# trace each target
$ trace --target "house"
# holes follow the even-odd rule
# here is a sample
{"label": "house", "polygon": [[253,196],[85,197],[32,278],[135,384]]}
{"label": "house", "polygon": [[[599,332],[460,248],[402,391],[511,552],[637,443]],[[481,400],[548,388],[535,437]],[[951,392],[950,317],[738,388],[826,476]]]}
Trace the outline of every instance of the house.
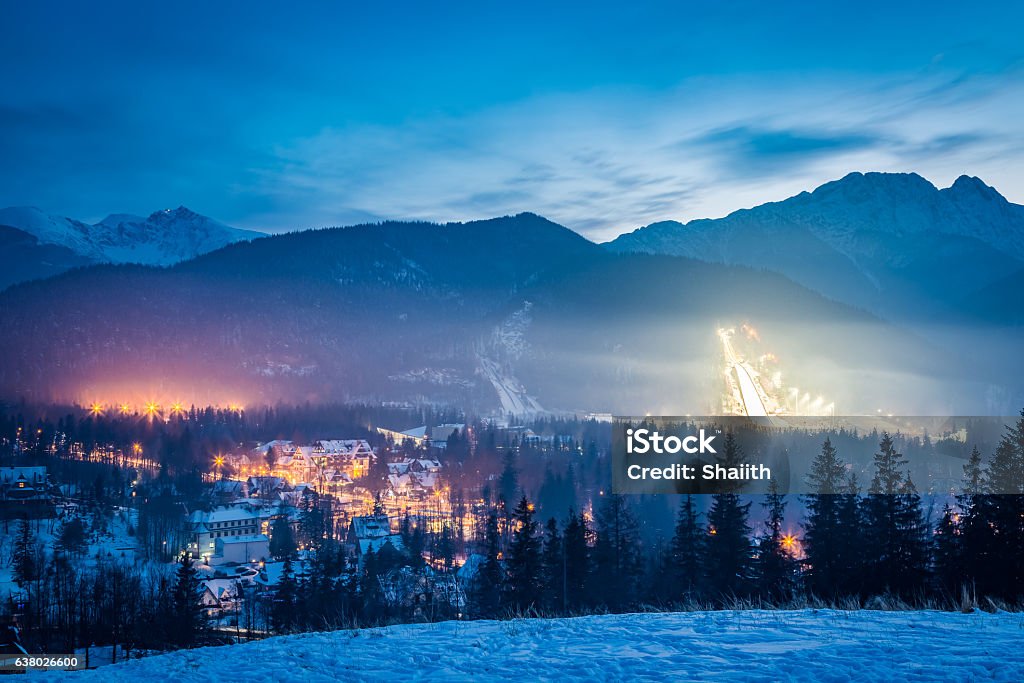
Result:
{"label": "house", "polygon": [[209,564],[216,566],[232,563],[240,564],[265,560],[270,557],[268,536],[264,534],[256,534],[247,536],[231,536],[214,539],[214,554],[209,557]]}
{"label": "house", "polygon": [[192,548],[204,559],[214,554],[217,539],[250,536],[255,536],[261,532],[261,516],[247,505],[232,505],[234,506],[219,507],[210,512],[196,511],[191,514],[189,520],[192,537]]}
{"label": "house", "polygon": [[375,454],[368,441],[361,439],[321,439],[306,445],[300,445],[290,441],[278,440],[260,444],[249,455],[236,458],[232,461],[239,475],[252,477],[268,475],[281,478],[292,485],[307,483],[321,487],[321,492],[325,492],[325,480],[328,473],[332,473],[331,478],[335,486],[339,485],[338,474],[345,475],[350,481],[366,476]]}
{"label": "house", "polygon": [[212,493],[215,499],[222,504],[229,503],[248,496],[248,486],[246,482],[234,480],[223,479],[219,481],[215,482]]}
{"label": "house", "polygon": [[266,499],[277,499],[280,492],[285,491],[290,491],[291,487],[287,481],[283,478],[274,476],[251,476],[246,482],[246,487],[250,496]]}
{"label": "house", "polygon": [[376,538],[384,537],[392,534],[390,519],[387,515],[383,514],[352,517],[350,524],[347,541],[352,543],[359,539]]}
{"label": "house", "polygon": [[367,553],[372,552],[378,553],[387,547],[399,553],[403,552],[405,548],[404,543],[400,535],[396,534],[386,536],[378,538],[359,539],[355,550],[361,566],[363,559]]}
{"label": "house", "polygon": [[351,520],[347,539],[361,567],[367,552],[379,552],[387,548],[397,552],[402,552],[405,547],[400,535],[392,531],[390,518],[382,513],[377,515],[357,516]]}
{"label": "house", "polygon": [[51,486],[45,466],[24,467],[0,467],[0,499],[3,503],[3,516],[37,516],[52,504]]}
{"label": "house", "polygon": [[401,461],[388,464],[388,492],[391,497],[406,497],[414,499],[423,499],[435,491],[440,485],[441,464],[437,459],[417,458],[407,458]]}
{"label": "house", "polygon": [[200,582],[201,595],[200,599],[203,606],[207,611],[212,611],[233,608],[241,598],[241,593],[238,580],[229,578],[219,578],[217,579],[207,579]]}

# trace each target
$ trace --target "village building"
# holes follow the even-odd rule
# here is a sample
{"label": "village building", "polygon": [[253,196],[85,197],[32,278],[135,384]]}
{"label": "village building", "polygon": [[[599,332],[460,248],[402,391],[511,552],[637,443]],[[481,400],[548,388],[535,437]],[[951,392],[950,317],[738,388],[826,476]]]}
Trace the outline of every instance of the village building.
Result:
{"label": "village building", "polygon": [[36,516],[47,511],[52,503],[52,486],[45,466],[23,466],[21,467],[0,467],[0,498],[5,516]]}
{"label": "village building", "polygon": [[367,554],[371,552],[379,552],[387,546],[397,552],[403,551],[405,547],[401,536],[392,529],[391,520],[386,514],[375,514],[373,515],[357,516],[352,518],[346,540],[361,568]]}
{"label": "village building", "polygon": [[264,561],[270,557],[269,538],[266,534],[257,534],[253,535],[231,536],[214,539],[214,552],[209,558],[209,565],[216,566],[233,563],[240,564]]}

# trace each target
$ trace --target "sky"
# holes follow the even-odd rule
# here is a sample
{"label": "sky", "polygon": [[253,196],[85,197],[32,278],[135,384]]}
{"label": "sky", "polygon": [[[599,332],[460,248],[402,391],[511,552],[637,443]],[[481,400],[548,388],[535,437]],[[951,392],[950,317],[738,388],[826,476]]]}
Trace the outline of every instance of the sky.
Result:
{"label": "sky", "polygon": [[854,171],[917,172],[943,188],[961,174],[978,176],[1015,202],[1024,203],[1024,42],[1024,2],[843,2],[498,3],[489,1],[432,3],[128,2],[0,2],[0,206],[35,205],[49,212],[94,222],[111,213],[147,213],[181,204],[234,226],[272,232],[386,219],[467,220],[531,210],[600,242],[656,220],[713,217],[796,194]]}

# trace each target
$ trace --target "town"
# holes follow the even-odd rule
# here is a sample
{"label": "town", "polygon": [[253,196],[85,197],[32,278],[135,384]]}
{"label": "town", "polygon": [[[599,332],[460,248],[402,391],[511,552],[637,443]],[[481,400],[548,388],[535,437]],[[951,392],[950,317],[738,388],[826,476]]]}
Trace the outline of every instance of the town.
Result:
{"label": "town", "polygon": [[[498,509],[495,531],[507,538],[515,525],[511,512],[521,491],[518,458],[547,460],[546,479],[533,482],[529,471],[522,482],[530,489],[544,489],[547,508],[570,510],[596,468],[583,466],[581,442],[567,431],[591,433],[590,453],[596,453],[596,422],[538,426],[544,433],[500,419],[459,422],[441,420],[400,431],[341,419],[357,438],[244,439],[258,432],[282,433],[277,423],[291,421],[298,413],[259,415],[260,427],[238,407],[158,410],[152,401],[133,411],[116,402],[108,412],[98,402],[54,422],[4,415],[0,487],[4,526],[0,583],[5,610],[23,627],[34,627],[49,648],[63,636],[43,615],[53,594],[42,596],[45,566],[58,560],[97,575],[129,572],[121,578],[141,592],[168,590],[186,562],[207,637],[250,639],[289,629],[296,616],[282,614],[280,592],[314,579],[347,584],[354,594],[338,598],[349,606],[337,613],[338,624],[393,618],[414,619],[457,618],[466,612],[467,589],[482,561],[489,514]],[[115,661],[158,643],[134,636],[119,638],[111,625],[111,646],[93,656]]]}
{"label": "town", "polygon": [[[874,600],[944,600],[968,579],[984,594],[1012,601],[1017,586],[990,572],[969,529],[1005,527],[1004,507],[1017,499],[983,494],[1008,489],[1001,471],[1020,471],[1023,416],[1002,435],[977,421],[943,438],[837,429],[787,431],[790,448],[813,454],[805,495],[786,496],[771,481],[767,494],[621,496],[612,490],[612,424],[600,416],[468,417],[454,410],[377,405],[162,408],[153,401],[140,409],[98,402],[90,406],[8,406],[0,409],[0,616],[7,624],[1,653],[74,653],[91,667],[176,649],[265,638],[273,635],[415,622],[691,608],[695,605],[728,606],[739,598],[776,606],[797,605],[825,591],[863,606]],[[957,495],[917,492],[904,453],[925,464],[943,453],[965,463]],[[733,426],[714,455],[738,472],[755,473]],[[870,541],[886,538],[914,553],[896,556]]]}

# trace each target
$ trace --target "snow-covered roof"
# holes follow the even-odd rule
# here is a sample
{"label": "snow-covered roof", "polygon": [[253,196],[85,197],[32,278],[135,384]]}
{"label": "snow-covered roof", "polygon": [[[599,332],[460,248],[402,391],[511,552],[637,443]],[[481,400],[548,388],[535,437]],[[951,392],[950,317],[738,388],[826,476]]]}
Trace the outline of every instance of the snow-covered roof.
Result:
{"label": "snow-covered roof", "polygon": [[7,484],[11,483],[19,479],[30,481],[44,481],[47,476],[47,468],[44,466],[20,466],[18,467],[0,467],[0,483]]}
{"label": "snow-covered roof", "polygon": [[237,585],[238,579],[231,579],[223,578],[221,579],[208,579],[201,582],[201,585],[209,590],[217,600],[230,600],[237,596]]}
{"label": "snow-covered roof", "polygon": [[190,516],[190,521],[194,524],[208,524],[232,521],[258,519],[258,515],[247,507],[234,506],[232,507],[221,507],[209,512],[198,510],[194,511]]}
{"label": "snow-covered roof", "polygon": [[357,516],[352,518],[351,527],[354,534],[358,539],[374,538],[378,538],[390,535],[390,519],[385,515],[371,515],[369,516]]}
{"label": "snow-covered roof", "polygon": [[391,545],[397,551],[402,551],[405,547],[400,535],[389,535],[384,537],[374,538],[365,538],[359,540],[359,554],[364,555],[369,551],[378,552],[386,545]]}
{"label": "snow-covered roof", "polygon": [[269,537],[263,534],[254,534],[256,535],[233,536],[223,537],[217,540],[218,544],[225,545],[247,544],[258,543],[269,543]]}
{"label": "snow-covered roof", "polygon": [[327,439],[313,442],[313,450],[318,454],[325,454],[347,456],[363,455],[364,456],[372,453],[372,449],[367,440],[359,439]]}
{"label": "snow-covered roof", "polygon": [[269,449],[274,448],[287,452],[291,452],[294,448],[292,440],[274,440],[258,445],[254,450],[266,454]]}
{"label": "snow-covered roof", "polygon": [[473,580],[486,560],[484,555],[474,553],[469,555],[463,565],[456,572],[457,577],[462,581],[467,582]]}

